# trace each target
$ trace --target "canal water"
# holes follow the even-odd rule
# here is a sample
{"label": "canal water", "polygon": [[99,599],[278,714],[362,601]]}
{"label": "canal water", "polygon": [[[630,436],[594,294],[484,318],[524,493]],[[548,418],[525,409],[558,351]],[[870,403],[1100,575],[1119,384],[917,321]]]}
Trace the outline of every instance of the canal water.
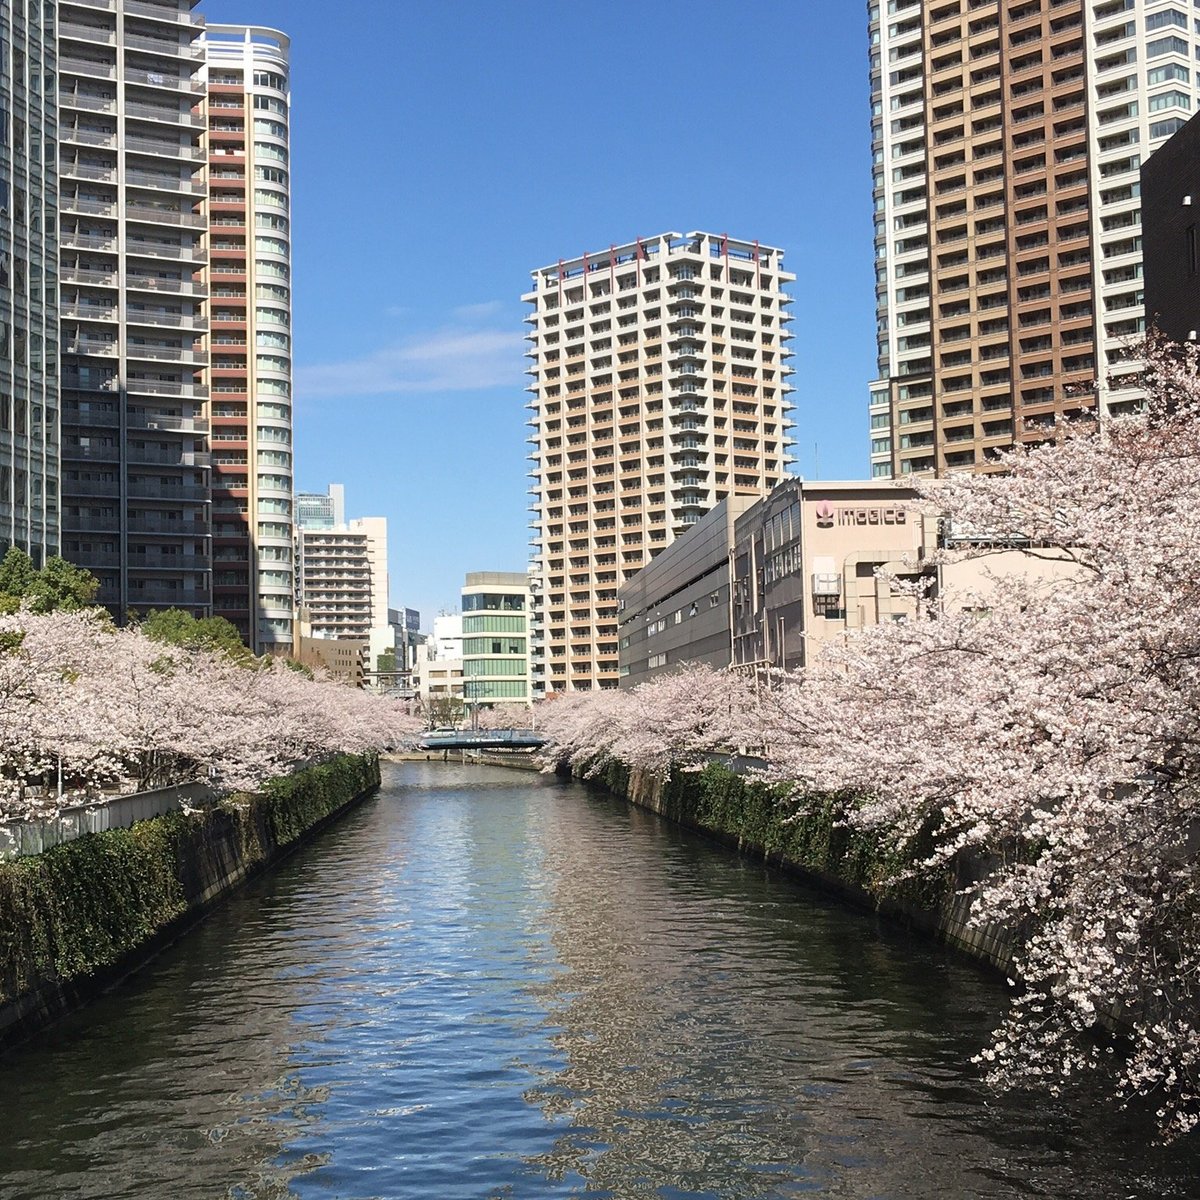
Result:
{"label": "canal water", "polygon": [[1200,1157],[1192,1147],[1148,1148],[1145,1127],[1085,1106],[991,1097],[968,1062],[1002,1011],[1002,987],[944,952],[824,900],[778,874],[575,783],[482,767],[413,763],[386,766],[383,790],[270,875],[255,882],[134,979],[31,1044],[0,1059],[0,1194],[3,1198],[303,1198],[460,1200],[545,1197],[686,1198],[831,1197],[853,1200],[1001,1197],[1149,1198],[1200,1196]]}

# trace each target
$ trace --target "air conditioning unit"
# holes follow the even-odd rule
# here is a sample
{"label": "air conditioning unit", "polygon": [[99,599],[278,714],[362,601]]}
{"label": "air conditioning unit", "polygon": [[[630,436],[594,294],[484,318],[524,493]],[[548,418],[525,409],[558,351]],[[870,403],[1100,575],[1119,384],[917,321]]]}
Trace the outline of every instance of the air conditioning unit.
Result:
{"label": "air conditioning unit", "polygon": [[837,573],[814,573],[812,577],[812,595],[817,596],[839,596],[841,592],[841,576]]}

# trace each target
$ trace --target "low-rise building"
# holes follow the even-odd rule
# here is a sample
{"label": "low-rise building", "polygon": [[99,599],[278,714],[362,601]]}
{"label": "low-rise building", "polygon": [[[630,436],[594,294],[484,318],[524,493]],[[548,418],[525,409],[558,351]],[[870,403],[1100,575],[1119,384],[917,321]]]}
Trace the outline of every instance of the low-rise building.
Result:
{"label": "low-rise building", "polygon": [[955,546],[952,531],[948,543],[941,518],[925,509],[913,488],[883,481],[807,482],[793,478],[739,513],[720,505],[619,591],[621,686],[631,686],[686,663],[792,670],[805,666],[823,645],[848,631],[915,615],[914,596],[893,587],[888,578],[930,575],[929,596],[951,606],[968,603],[988,586],[988,576],[1031,572],[1052,579],[1072,570],[1068,559],[1057,565],[1043,555],[1034,562],[1013,548],[993,547],[981,558],[979,545],[962,542],[963,558],[931,568],[925,565],[936,549]]}
{"label": "low-rise building", "polygon": [[532,694],[529,621],[531,608],[531,594],[528,575],[514,572],[473,572],[467,574],[462,592],[462,654],[465,704],[473,712],[485,708],[504,708],[530,705]]}
{"label": "low-rise building", "polygon": [[462,645],[462,618],[460,614],[442,613],[434,618],[433,631],[418,648],[412,670],[411,687],[419,699],[423,711],[434,724],[455,724],[462,717],[464,691]]}
{"label": "low-rise building", "polygon": [[618,592],[619,668],[622,687],[633,686],[679,661],[704,662],[715,667],[726,667],[731,659],[729,561],[734,542],[736,520],[755,503],[752,497],[733,496],[722,500],[688,531],[659,554]]}

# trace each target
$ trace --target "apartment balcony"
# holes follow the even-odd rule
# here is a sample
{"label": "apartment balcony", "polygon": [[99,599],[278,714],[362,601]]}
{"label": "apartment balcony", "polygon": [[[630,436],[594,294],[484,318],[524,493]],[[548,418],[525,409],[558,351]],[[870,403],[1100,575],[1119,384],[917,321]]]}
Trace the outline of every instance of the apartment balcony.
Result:
{"label": "apartment balcony", "polygon": [[103,132],[90,130],[86,130],[65,126],[60,131],[60,140],[63,144],[70,145],[85,146],[115,151],[117,147],[117,138],[115,129]]}
{"label": "apartment balcony", "polygon": [[177,60],[181,58],[188,59],[198,58],[202,50],[201,45],[198,40],[183,42],[177,39],[171,40],[164,38],[126,32],[124,39],[124,46],[129,49],[165,56]]}
{"label": "apartment balcony", "polygon": [[87,234],[76,232],[68,231],[60,234],[60,247],[64,249],[80,249],[97,250],[116,254],[117,244],[115,234],[106,233],[100,234]]}
{"label": "apartment balcony", "polygon": [[204,214],[151,204],[142,199],[132,201],[126,206],[125,214],[130,221],[160,225],[170,225],[201,229],[207,228],[207,220]]}
{"label": "apartment balcony", "polygon": [[185,262],[189,264],[188,270],[196,270],[206,262],[206,252],[201,244],[190,245],[160,243],[145,241],[126,240],[126,254],[131,257],[180,262]]}
{"label": "apartment balcony", "polygon": [[132,376],[127,379],[126,389],[131,396],[138,395],[181,397],[185,399],[202,399],[208,397],[208,386],[203,384],[189,381],[163,380],[149,379]]}
{"label": "apartment balcony", "polygon": [[115,266],[111,269],[85,268],[65,266],[60,269],[60,278],[63,283],[98,287],[117,288],[118,282]]}
{"label": "apartment balcony", "polygon": [[76,479],[62,478],[60,482],[61,491],[64,498],[75,497],[97,497],[113,499],[119,499],[120,493],[120,481],[116,478],[105,480]]}
{"label": "apartment balcony", "polygon": [[205,157],[205,152],[200,146],[134,136],[126,136],[124,143],[126,150],[142,155],[197,161],[202,161]]}
{"label": "apartment balcony", "polygon": [[152,104],[129,99],[125,105],[123,110],[127,118],[157,122],[200,132],[204,127],[204,119],[201,114],[180,107],[177,100],[174,107],[163,104]]}
{"label": "apartment balcony", "polygon": [[[149,0],[123,0],[123,12],[129,15],[145,17],[171,24],[193,26],[193,19],[188,11],[181,11],[173,2],[161,3],[154,3]],[[79,0],[71,0],[74,4]]]}
{"label": "apartment balcony", "polygon": [[126,518],[125,526],[130,533],[152,536],[170,537],[174,539],[199,537],[206,538],[210,536],[210,527],[207,519],[172,520],[160,515],[131,515]]}
{"label": "apartment balcony", "polygon": [[149,502],[159,504],[197,503],[207,503],[211,498],[211,491],[208,486],[191,484],[163,484],[161,474],[143,476],[129,475],[127,489],[128,496],[142,503]]}
{"label": "apartment balcony", "polygon": [[[115,97],[96,96],[85,93],[75,93],[63,91],[59,96],[59,103],[60,111],[67,111],[71,110],[105,114],[117,114],[117,103]],[[63,141],[69,141],[65,130],[59,135]]]}
{"label": "apartment balcony", "polygon": [[131,607],[136,608],[147,605],[164,605],[172,607],[202,607],[206,608],[211,606],[211,591],[196,589],[178,589],[152,583],[147,583],[141,587],[129,586],[128,601]]}
{"label": "apartment balcony", "polygon": [[209,425],[207,419],[189,416],[144,413],[131,410],[126,416],[126,427],[132,430],[155,430],[165,432],[204,434],[208,433]]}
{"label": "apartment balcony", "polygon": [[132,466],[168,466],[199,469],[209,468],[211,464],[211,454],[207,452],[183,451],[170,452],[159,449],[141,448],[130,445],[126,451],[126,461]]}
{"label": "apartment balcony", "polygon": [[60,76],[65,77],[73,75],[96,79],[116,81],[116,68],[114,63],[110,62],[64,55],[59,58],[58,63]]}
{"label": "apartment balcony", "polygon": [[126,168],[125,181],[127,186],[195,195],[203,195],[206,191],[206,186],[203,180],[180,176],[172,176]]}
{"label": "apartment balcony", "polygon": [[115,185],[117,181],[117,174],[115,165],[104,165],[88,164],[68,161],[60,164],[60,176],[64,179],[78,179]]}
{"label": "apartment balcony", "polygon": [[201,331],[209,327],[207,318],[201,311],[190,314],[162,313],[130,308],[127,312],[127,323],[142,328],[177,328]]}
{"label": "apartment balcony", "polygon": [[119,213],[115,199],[102,201],[77,197],[62,192],[60,196],[60,209],[63,213],[73,215],[87,214],[115,219]]}
{"label": "apartment balcony", "polygon": [[126,352],[128,360],[160,362],[183,365],[206,366],[208,362],[208,355],[203,352],[195,351],[191,347],[141,346],[130,344]]}
{"label": "apartment balcony", "polygon": [[166,72],[127,67],[124,74],[126,84],[175,92],[199,93],[204,89],[200,81],[190,76],[180,76]]}
{"label": "apartment balcony", "polygon": [[188,554],[160,555],[153,556],[142,554],[131,555],[126,558],[115,552],[94,552],[86,555],[88,569],[101,568],[118,568],[126,564],[131,575],[152,571],[179,572],[183,571],[198,572],[208,571],[210,565],[207,556]]}
{"label": "apartment balcony", "polygon": [[127,277],[127,291],[147,291],[175,296],[185,296],[206,297],[208,293],[208,285],[198,281],[137,275],[130,273]]}
{"label": "apartment balcony", "polygon": [[118,343],[114,340],[106,340],[76,337],[68,337],[63,342],[61,348],[63,353],[69,355],[83,355],[91,357],[97,357],[116,358],[118,351]]}

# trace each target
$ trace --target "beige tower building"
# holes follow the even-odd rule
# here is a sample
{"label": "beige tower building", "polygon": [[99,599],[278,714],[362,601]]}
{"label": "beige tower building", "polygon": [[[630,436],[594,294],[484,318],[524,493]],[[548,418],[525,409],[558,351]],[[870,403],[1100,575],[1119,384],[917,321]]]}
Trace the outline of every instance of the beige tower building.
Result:
{"label": "beige tower building", "polygon": [[1200,99],[1200,32],[1193,5],[1152,0],[894,0],[869,5],[870,25],[879,378],[870,391],[871,472],[878,477],[987,468],[999,448],[1048,439],[1060,418],[1087,410],[1116,413],[1138,404],[1137,365],[1124,348],[1144,327],[1138,170],[1144,158],[1180,127]]}
{"label": "beige tower building", "polygon": [[789,460],[789,315],[781,250],[710,233],[666,233],[536,269],[528,302],[532,502],[532,671],[534,695],[618,686],[617,588],[723,498],[733,495],[763,496],[784,477]]}

